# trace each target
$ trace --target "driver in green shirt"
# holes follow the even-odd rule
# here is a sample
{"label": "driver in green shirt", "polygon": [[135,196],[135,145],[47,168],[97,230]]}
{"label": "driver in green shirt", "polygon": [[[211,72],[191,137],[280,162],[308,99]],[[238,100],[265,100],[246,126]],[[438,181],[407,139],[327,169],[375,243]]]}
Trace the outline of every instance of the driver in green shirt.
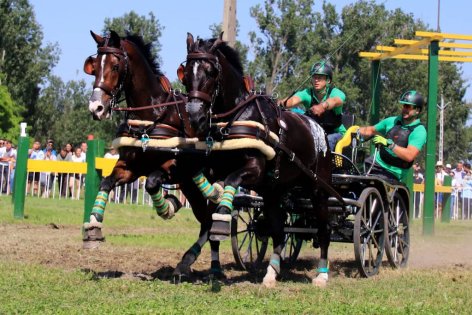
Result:
{"label": "driver in green shirt", "polygon": [[425,144],[427,135],[425,127],[420,121],[419,116],[425,103],[423,96],[415,90],[411,90],[404,93],[398,102],[402,105],[401,115],[386,118],[373,126],[361,127],[358,130],[358,136],[366,138],[374,136],[373,141],[376,145],[380,145],[380,150],[375,159],[375,164],[372,157],[366,158],[366,164],[373,164],[371,174],[377,174],[392,179],[403,181],[409,169]]}
{"label": "driver in green shirt", "polygon": [[304,113],[313,118],[326,132],[328,139],[328,143],[330,150],[334,151],[336,144],[346,131],[346,129],[342,122],[343,105],[346,99],[345,93],[332,84],[333,76],[333,71],[331,66],[324,61],[314,63],[310,70],[310,74],[312,77],[312,86],[298,92],[286,100],[282,100],[278,103],[296,112],[302,114]]}

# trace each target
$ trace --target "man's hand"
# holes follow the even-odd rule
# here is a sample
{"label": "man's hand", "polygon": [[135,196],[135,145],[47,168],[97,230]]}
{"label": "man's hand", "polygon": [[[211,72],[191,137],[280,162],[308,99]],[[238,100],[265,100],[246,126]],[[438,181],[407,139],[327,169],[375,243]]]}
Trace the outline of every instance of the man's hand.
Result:
{"label": "man's hand", "polygon": [[375,136],[374,136],[373,140],[372,140],[374,144],[379,145],[386,146],[390,146],[394,143],[393,142],[391,139],[387,139],[381,136],[377,135]]}
{"label": "man's hand", "polygon": [[315,105],[310,108],[311,112],[316,116],[320,116],[325,112],[325,108],[321,105],[323,104],[317,104],[319,105]]}

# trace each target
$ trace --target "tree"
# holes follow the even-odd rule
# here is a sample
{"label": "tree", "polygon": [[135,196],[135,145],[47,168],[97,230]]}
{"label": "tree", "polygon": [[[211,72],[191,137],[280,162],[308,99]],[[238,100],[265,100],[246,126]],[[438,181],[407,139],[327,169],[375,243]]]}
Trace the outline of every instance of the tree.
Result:
{"label": "tree", "polygon": [[130,12],[125,14],[121,17],[111,19],[107,18],[105,19],[103,33],[106,34],[110,30],[114,30],[122,37],[128,34],[134,34],[142,36],[145,43],[152,43],[152,52],[159,62],[162,63],[159,53],[161,49],[161,45],[159,39],[165,26],[161,26],[155,15],[151,12],[148,13],[148,18],[145,16],[139,16],[133,11]]}
{"label": "tree", "polygon": [[32,121],[35,113],[35,107],[38,97],[40,88],[40,84],[44,83],[44,79],[58,60],[59,51],[56,45],[49,44],[44,47],[41,47],[43,36],[40,25],[36,22],[33,10],[27,0],[0,0],[0,71],[4,73],[4,79],[2,83],[7,86],[13,100],[20,108],[25,110],[24,115],[26,119],[30,122]]}
{"label": "tree", "polygon": [[118,123],[114,120],[99,122],[93,121],[87,105],[90,92],[85,81],[70,81],[65,83],[58,77],[54,76],[50,76],[48,80],[48,85],[41,91],[41,95],[38,102],[38,112],[32,127],[32,136],[43,143],[48,138],[54,139],[56,143],[62,145],[66,143],[78,144],[83,141],[85,141],[88,134],[94,134],[96,138],[104,139],[106,141],[110,141],[114,135]]}
{"label": "tree", "polygon": [[[415,20],[413,16],[398,9],[391,11],[373,1],[358,1],[342,8],[341,15],[337,13],[334,6],[328,3],[323,3],[321,12],[313,12],[313,1],[305,0],[266,0],[263,6],[259,5],[251,8],[251,14],[255,19],[260,33],[251,32],[251,41],[256,57],[249,65],[250,73],[255,77],[258,84],[265,84],[268,93],[275,91],[281,97],[289,96],[292,91],[309,86],[309,68],[315,61],[328,60],[335,69],[334,84],[346,92],[347,99],[344,109],[355,114],[356,124],[364,125],[368,123],[371,102],[370,62],[357,56],[360,51],[374,51],[377,45],[392,45],[395,38],[414,39],[416,30],[429,30],[421,20]],[[471,150],[470,127],[464,126],[471,107],[464,103],[465,83],[458,68],[453,64],[442,63],[440,67],[439,90],[452,104],[446,114],[447,126],[455,126],[445,132],[445,150],[448,158],[456,159],[460,156],[464,159]],[[378,83],[381,87],[380,118],[399,114],[398,100],[402,93],[410,89],[415,89],[426,95],[428,86],[427,77],[427,62],[420,61],[389,59],[381,62],[381,78]]]}
{"label": "tree", "polygon": [[19,132],[19,124],[22,118],[19,116],[18,109],[11,97],[6,86],[0,85],[0,138],[6,138],[11,140],[15,140],[18,136]]}

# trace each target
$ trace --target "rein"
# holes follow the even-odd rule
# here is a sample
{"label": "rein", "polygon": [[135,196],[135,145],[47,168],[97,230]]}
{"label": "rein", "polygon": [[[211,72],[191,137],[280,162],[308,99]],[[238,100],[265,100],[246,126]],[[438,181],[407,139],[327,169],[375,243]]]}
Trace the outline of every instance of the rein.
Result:
{"label": "rein", "polygon": [[148,109],[164,107],[172,105],[176,105],[184,103],[184,100],[177,100],[179,101],[175,101],[157,104],[145,106],[137,107],[116,107],[111,110],[118,111],[124,111],[128,112],[145,110]]}

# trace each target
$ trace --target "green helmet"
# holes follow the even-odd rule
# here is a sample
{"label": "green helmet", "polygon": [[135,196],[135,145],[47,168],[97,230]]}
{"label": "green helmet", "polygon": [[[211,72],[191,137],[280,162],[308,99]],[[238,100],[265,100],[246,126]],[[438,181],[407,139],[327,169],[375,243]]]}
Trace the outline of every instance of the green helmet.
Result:
{"label": "green helmet", "polygon": [[318,62],[312,65],[310,72],[311,77],[312,76],[316,74],[320,75],[324,75],[328,77],[330,81],[332,81],[333,73],[332,67],[325,61],[320,61],[322,62]]}
{"label": "green helmet", "polygon": [[410,90],[404,93],[403,93],[398,103],[411,105],[419,108],[421,111],[425,103],[425,101],[422,95],[415,90]]}

